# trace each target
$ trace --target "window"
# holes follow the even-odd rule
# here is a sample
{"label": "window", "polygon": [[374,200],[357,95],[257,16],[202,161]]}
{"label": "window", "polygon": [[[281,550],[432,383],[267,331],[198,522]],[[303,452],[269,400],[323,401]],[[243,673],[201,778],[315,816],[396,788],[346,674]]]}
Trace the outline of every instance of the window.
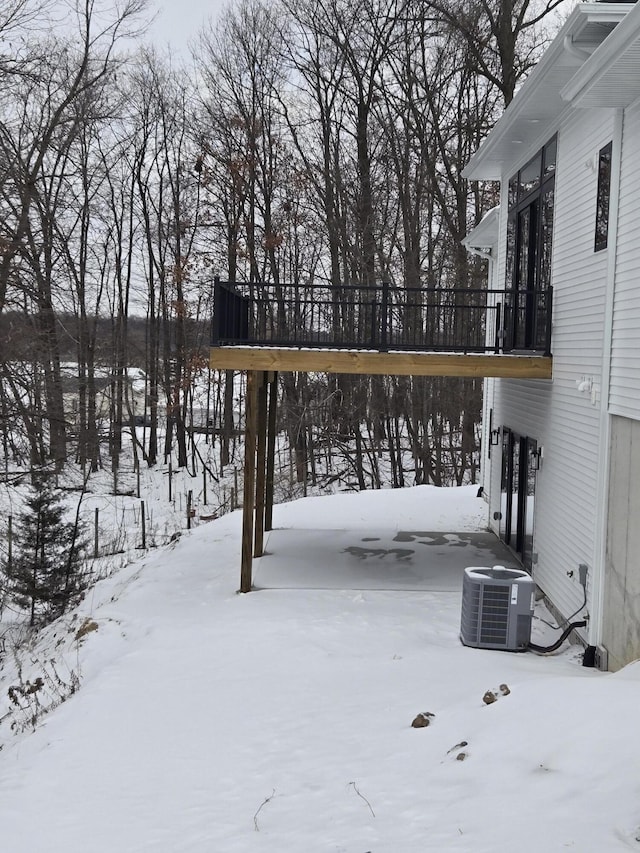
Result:
{"label": "window", "polygon": [[557,138],[554,137],[510,179],[508,198],[509,205],[507,239],[506,274],[506,286],[507,296],[505,310],[506,347],[512,349],[547,350],[550,306],[551,302],[551,259]]}
{"label": "window", "polygon": [[598,252],[606,248],[608,240],[608,232],[610,201],[611,167],[612,155],[612,142],[610,142],[600,150],[598,160],[598,178],[595,234],[594,251]]}

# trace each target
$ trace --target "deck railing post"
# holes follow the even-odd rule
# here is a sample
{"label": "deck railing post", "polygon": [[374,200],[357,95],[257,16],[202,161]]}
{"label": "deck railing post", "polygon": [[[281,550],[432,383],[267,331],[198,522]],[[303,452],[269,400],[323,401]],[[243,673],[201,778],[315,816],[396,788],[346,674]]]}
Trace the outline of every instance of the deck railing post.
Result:
{"label": "deck railing post", "polygon": [[380,323],[380,350],[385,352],[388,348],[389,341],[388,334],[389,312],[389,281],[382,281],[382,297]]}
{"label": "deck railing post", "polygon": [[370,341],[370,347],[373,349],[377,349],[380,345],[381,342],[377,327],[378,323],[378,308],[379,304],[374,298],[370,305],[371,310],[369,339]]}
{"label": "deck railing post", "polygon": [[496,306],[495,318],[494,341],[494,348],[495,354],[499,354],[501,346],[501,337],[503,337],[501,326],[501,303],[497,301]]}

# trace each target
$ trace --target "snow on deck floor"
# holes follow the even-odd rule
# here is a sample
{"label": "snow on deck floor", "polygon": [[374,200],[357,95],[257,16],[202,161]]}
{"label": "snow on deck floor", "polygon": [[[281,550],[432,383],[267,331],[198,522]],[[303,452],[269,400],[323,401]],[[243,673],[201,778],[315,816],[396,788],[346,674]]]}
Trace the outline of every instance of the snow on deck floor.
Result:
{"label": "snow on deck floor", "polygon": [[[637,731],[640,670],[636,665],[609,676],[582,667],[575,648],[549,658],[465,648],[459,642],[460,598],[453,593],[330,589],[268,589],[246,595],[236,595],[240,549],[240,513],[204,525],[172,547],[152,552],[99,585],[76,617],[50,628],[24,661],[23,678],[32,678],[50,655],[81,667],[82,689],[39,723],[34,733],[14,737],[0,725],[0,829],[3,850],[21,853],[414,853],[445,851],[456,853],[553,853],[570,849],[584,853],[640,849],[640,747]],[[388,530],[422,530],[424,515],[438,520],[429,530],[479,530],[485,508],[471,490],[418,489],[305,500],[277,508],[276,525],[295,529],[368,530],[386,521]],[[89,614],[99,626],[79,644],[73,641],[75,627]],[[482,702],[484,692],[505,682],[512,692],[489,706]],[[307,573],[321,579],[326,567],[315,565],[312,551],[302,555]],[[411,720],[422,710],[436,714],[428,728],[412,729]],[[16,674],[8,657],[3,670],[3,696]]]}

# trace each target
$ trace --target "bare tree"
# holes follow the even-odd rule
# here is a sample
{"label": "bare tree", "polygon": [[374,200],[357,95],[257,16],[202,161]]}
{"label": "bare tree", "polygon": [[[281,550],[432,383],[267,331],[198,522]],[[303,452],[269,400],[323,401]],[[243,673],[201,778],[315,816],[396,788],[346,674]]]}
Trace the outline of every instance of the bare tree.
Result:
{"label": "bare tree", "polygon": [[464,38],[477,71],[493,86],[501,92],[505,107],[511,102],[518,84],[536,63],[545,41],[542,25],[546,18],[562,4],[564,0],[470,0],[431,0],[430,6],[439,17]]}
{"label": "bare tree", "polygon": [[[113,76],[119,64],[114,51],[121,37],[131,33],[130,24],[144,8],[144,0],[129,0],[115,17],[106,18],[92,1],[75,7],[77,38],[71,39],[53,34],[23,53],[19,66],[5,63],[2,68],[2,96],[4,109],[0,123],[0,183],[2,212],[0,266],[0,315],[17,301],[34,315],[35,339],[43,372],[45,391],[45,413],[48,426],[48,454],[60,468],[66,460],[67,442],[60,363],[60,350],[56,320],[58,292],[55,272],[60,260],[58,237],[63,185],[75,168],[72,151],[86,117],[83,106],[99,96],[100,90]],[[29,26],[35,7],[30,4],[13,4],[7,27]],[[5,352],[0,351],[0,364],[6,381],[12,368]]]}

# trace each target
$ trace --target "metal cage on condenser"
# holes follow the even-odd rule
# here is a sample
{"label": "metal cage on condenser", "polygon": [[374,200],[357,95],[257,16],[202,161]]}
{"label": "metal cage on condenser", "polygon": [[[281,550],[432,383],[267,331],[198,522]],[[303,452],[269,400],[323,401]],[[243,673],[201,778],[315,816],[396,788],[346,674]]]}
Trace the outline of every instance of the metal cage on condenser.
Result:
{"label": "metal cage on condenser", "polygon": [[532,618],[535,602],[535,585],[532,579],[525,571],[497,566],[491,568],[481,567],[469,567],[464,570],[460,637],[465,646],[512,651],[526,651],[530,642]]}

